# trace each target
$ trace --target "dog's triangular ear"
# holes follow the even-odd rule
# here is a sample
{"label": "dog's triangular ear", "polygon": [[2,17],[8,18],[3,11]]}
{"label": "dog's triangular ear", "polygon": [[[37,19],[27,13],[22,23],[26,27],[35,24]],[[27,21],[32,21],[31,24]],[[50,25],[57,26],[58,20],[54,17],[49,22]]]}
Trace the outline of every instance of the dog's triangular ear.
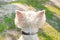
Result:
{"label": "dog's triangular ear", "polygon": [[16,16],[21,19],[22,17],[23,19],[23,16],[22,11],[16,10],[15,13],[16,11]]}
{"label": "dog's triangular ear", "polygon": [[38,11],[38,15],[37,16],[41,17],[45,15],[45,10],[41,10],[43,11]]}

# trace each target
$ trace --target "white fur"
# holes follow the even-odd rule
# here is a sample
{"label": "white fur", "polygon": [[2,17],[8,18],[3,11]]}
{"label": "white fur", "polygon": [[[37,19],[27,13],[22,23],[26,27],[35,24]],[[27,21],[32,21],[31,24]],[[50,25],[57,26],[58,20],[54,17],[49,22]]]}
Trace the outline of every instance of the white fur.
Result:
{"label": "white fur", "polygon": [[[37,12],[33,11],[20,11],[22,14],[24,18],[22,21],[18,21],[18,19],[17,14],[15,18],[15,23],[17,27],[21,28],[24,32],[29,33],[27,32],[31,33],[35,33],[39,31],[37,30],[44,24],[46,20],[45,15],[45,11],[42,17],[40,15],[38,18],[39,13],[43,11],[38,12],[40,11]],[[21,35],[21,37],[17,40],[39,40],[37,36],[37,34],[33,34],[35,35]],[[16,10],[16,12],[17,12],[17,11]]]}

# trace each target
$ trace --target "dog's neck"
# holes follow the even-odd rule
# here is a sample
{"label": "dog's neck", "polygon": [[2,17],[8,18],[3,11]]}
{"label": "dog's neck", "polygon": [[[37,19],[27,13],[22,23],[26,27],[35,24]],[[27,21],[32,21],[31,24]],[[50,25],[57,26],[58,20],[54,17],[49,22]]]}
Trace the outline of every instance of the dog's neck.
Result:
{"label": "dog's neck", "polygon": [[23,33],[22,33],[20,38],[17,40],[39,40],[37,35],[38,29],[38,27],[32,27],[34,28],[30,27],[24,27],[26,28],[22,28],[21,33],[23,30]]}
{"label": "dog's neck", "polygon": [[30,35],[24,35],[22,34],[20,38],[17,40],[39,40],[38,36],[36,35],[38,34]]}

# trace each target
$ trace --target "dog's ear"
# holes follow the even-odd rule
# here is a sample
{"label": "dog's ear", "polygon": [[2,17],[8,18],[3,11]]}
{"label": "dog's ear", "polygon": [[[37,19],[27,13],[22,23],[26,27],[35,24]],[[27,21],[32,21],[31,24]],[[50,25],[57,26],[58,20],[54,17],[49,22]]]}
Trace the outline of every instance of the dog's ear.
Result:
{"label": "dog's ear", "polygon": [[38,15],[36,16],[40,17],[43,17],[45,14],[45,10],[41,10],[43,11],[38,11]]}
{"label": "dog's ear", "polygon": [[23,16],[22,11],[17,10],[15,11],[16,13],[16,17],[20,20],[24,19],[23,18]]}
{"label": "dog's ear", "polygon": [[22,11],[16,10],[16,16],[20,18],[24,18],[23,17]]}

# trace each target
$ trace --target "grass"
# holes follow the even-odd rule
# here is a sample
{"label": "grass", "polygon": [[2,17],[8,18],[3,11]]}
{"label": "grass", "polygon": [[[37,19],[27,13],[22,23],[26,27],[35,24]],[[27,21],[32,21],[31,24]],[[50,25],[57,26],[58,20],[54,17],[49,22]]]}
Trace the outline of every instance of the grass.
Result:
{"label": "grass", "polygon": [[[14,19],[12,18],[14,18],[14,14],[12,14],[10,18],[9,16],[5,15],[3,19],[1,17],[0,19],[2,19],[0,22],[0,33],[6,30],[11,29],[15,27],[14,23]],[[3,21],[2,22],[2,20],[3,20]]]}
{"label": "grass", "polygon": [[56,16],[60,18],[60,9],[57,8],[50,5],[47,6],[46,4],[46,6],[48,9],[49,10],[56,13],[58,15]]}
{"label": "grass", "polygon": [[[26,4],[30,6],[30,5],[37,9],[42,10],[46,10],[46,14],[47,22],[45,24],[38,33],[39,39],[42,40],[60,40],[60,18],[59,20],[60,16],[60,10],[57,8],[50,5],[45,6],[47,5],[42,5],[46,3],[46,1],[45,0],[39,1],[41,0],[19,0],[15,2],[12,3],[16,3],[20,4],[18,3]],[[14,29],[14,25],[15,27],[13,20],[14,22],[13,17],[14,19],[13,15],[12,17],[5,16],[4,19],[4,23],[1,23],[0,26],[1,24],[0,29],[0,33],[2,30],[2,33],[5,29],[12,29],[12,26]],[[8,24],[8,28],[7,27]],[[2,40],[1,37],[0,38]],[[41,2],[41,3],[40,4],[40,2]],[[56,15],[55,16],[55,14],[56,14]],[[57,24],[56,25],[56,23],[57,23]],[[5,26],[6,26],[6,27],[5,28]],[[56,28],[57,27],[59,28]]]}

